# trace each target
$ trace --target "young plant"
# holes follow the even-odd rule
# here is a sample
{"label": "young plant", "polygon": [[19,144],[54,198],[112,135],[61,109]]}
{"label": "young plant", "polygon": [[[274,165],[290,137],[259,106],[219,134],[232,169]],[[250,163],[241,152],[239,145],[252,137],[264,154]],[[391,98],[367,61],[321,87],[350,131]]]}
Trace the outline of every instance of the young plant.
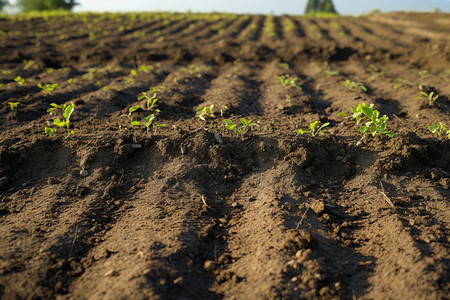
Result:
{"label": "young plant", "polygon": [[344,80],[346,81],[342,81],[342,84],[349,89],[356,88],[360,88],[362,91],[367,92],[367,89],[362,83],[348,80]]}
{"label": "young plant", "polygon": [[281,85],[287,89],[287,88],[292,87],[302,90],[302,88],[297,84],[298,78],[296,77],[290,77],[290,75],[288,74],[284,74],[286,75],[276,76],[275,77],[281,84]]}
{"label": "young plant", "polygon": [[[70,118],[75,108],[75,106],[72,102],[71,104],[58,105],[54,103],[50,103],[51,107],[46,111],[52,113],[54,109],[61,109],[63,113],[64,120],[59,120],[61,119],[57,118],[53,120],[53,124],[57,126],[58,127],[66,127],[67,129],[68,135],[74,134],[74,130],[70,130]],[[48,128],[50,127],[45,127],[45,132],[49,135],[53,135],[56,131],[56,129]]]}
{"label": "young plant", "polygon": [[309,130],[302,130],[300,127],[297,131],[297,135],[302,134],[309,133],[314,137],[320,135],[324,135],[322,129],[330,125],[330,123],[329,122],[322,124],[316,131],[316,127],[320,122],[321,121],[316,121],[314,122],[309,124]]}
{"label": "young plant", "polygon": [[44,85],[40,83],[39,82],[37,86],[45,93],[49,93],[58,88],[58,83],[48,84],[44,84]]}
{"label": "young plant", "polygon": [[[389,118],[385,115],[379,117],[380,113],[376,110],[373,109],[373,104],[367,107],[365,103],[361,103],[355,108],[351,107],[353,114],[350,118],[356,120],[356,126],[363,120],[368,120],[365,124],[360,127],[360,131],[363,135],[368,134],[375,136],[380,134],[384,134],[390,137],[392,137],[396,134],[386,131],[387,123]],[[347,118],[347,114],[340,112],[338,116]]]}
{"label": "young plant", "polygon": [[434,103],[439,97],[440,96],[436,94],[432,91],[428,93],[424,92],[425,91],[420,91],[420,96],[413,98],[413,100],[417,100],[425,98],[428,100],[430,106],[432,106]]}
{"label": "young plant", "polygon": [[437,137],[437,138],[442,139],[442,136],[445,135],[450,139],[450,130],[447,129],[443,123],[439,122],[437,122],[436,125],[428,126],[429,131]]}
{"label": "young plant", "polygon": [[9,106],[10,104],[10,109],[13,110],[18,107],[18,105],[21,103],[19,102],[8,102]]}
{"label": "young plant", "polygon": [[[159,99],[155,98],[157,97],[157,93],[153,93],[153,95],[151,96],[149,96],[150,92],[142,92],[140,97],[139,95],[138,99],[139,101],[145,99],[147,100],[146,104],[147,108],[147,110],[151,110],[152,108],[156,103]],[[159,110],[154,110],[157,111],[159,112]]]}
{"label": "young plant", "polygon": [[14,80],[21,86],[25,86],[26,84],[25,78],[24,80],[21,76],[17,76]]}
{"label": "young plant", "polygon": [[213,113],[214,104],[209,105],[211,106],[206,106],[204,107],[200,106],[196,108],[196,116],[203,121],[207,120],[204,118],[208,117],[213,118],[215,117],[214,111]]}
{"label": "young plant", "polygon": [[226,128],[234,132],[236,136],[244,135],[249,129],[252,126],[257,126],[257,124],[255,123],[251,123],[251,121],[245,119],[245,118],[241,118],[239,119],[242,125],[235,124],[235,123],[228,119],[224,120]]}
{"label": "young plant", "polygon": [[153,128],[155,134],[158,127],[163,127],[167,125],[165,124],[153,124],[154,118],[155,120],[155,116],[156,115],[152,114],[144,118],[144,122],[142,123],[138,121],[133,121],[132,120],[131,125],[137,126],[141,126],[144,125],[147,129],[147,134],[149,133],[150,127],[151,125]]}
{"label": "young plant", "polygon": [[404,80],[401,78],[397,78],[395,79],[396,83],[394,85],[394,89],[397,89],[403,86],[404,85],[412,86],[413,85],[412,82]]}
{"label": "young plant", "polygon": [[323,64],[322,70],[323,69],[325,74],[327,78],[329,78],[333,76],[339,75],[339,72],[335,71],[332,70],[328,63],[328,62],[325,61]]}

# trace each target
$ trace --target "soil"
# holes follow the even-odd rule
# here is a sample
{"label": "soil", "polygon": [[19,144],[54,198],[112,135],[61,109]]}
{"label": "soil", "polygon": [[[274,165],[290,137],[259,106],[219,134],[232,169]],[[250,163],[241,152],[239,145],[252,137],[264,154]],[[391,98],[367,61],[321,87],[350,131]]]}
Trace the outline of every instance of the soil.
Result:
{"label": "soil", "polygon": [[[0,18],[0,102],[0,299],[428,299],[445,299],[450,293],[449,267],[450,177],[450,138],[432,136],[427,127],[439,121],[450,127],[450,14],[395,13],[325,19],[288,16],[273,17],[273,31],[266,30],[270,16],[121,14],[75,15],[40,18]],[[387,129],[397,135],[362,136],[353,120],[336,116],[363,102],[389,117]],[[70,119],[71,136],[64,127],[47,137],[44,127],[56,128],[52,119],[63,117],[59,108],[48,114],[50,103],[76,105]],[[224,118],[238,123],[241,117],[258,124],[239,137],[224,127]],[[329,122],[322,136],[297,135],[297,128],[307,129],[313,121]],[[145,126],[131,126],[130,121],[141,121],[152,112],[155,116],[154,124],[167,124],[146,132]],[[149,112],[140,95],[153,87],[158,101]],[[214,104],[215,118],[197,119],[196,107]],[[426,93],[433,92],[440,97],[431,105],[420,95],[419,84]],[[290,84],[282,86],[276,76],[288,75],[300,89]],[[344,87],[345,80],[363,83],[367,90]],[[58,83],[58,88],[44,93],[36,84]],[[21,102],[13,111],[7,102]],[[16,82],[17,75],[26,80],[23,86]],[[129,116],[129,107],[141,106]]]}

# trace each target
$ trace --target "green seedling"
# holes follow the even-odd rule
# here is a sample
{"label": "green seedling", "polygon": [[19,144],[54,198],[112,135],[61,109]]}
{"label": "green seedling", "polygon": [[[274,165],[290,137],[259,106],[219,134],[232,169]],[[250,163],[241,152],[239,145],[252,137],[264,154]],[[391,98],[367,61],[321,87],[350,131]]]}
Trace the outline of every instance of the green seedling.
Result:
{"label": "green seedling", "polygon": [[245,118],[241,118],[239,119],[242,125],[238,125],[233,123],[232,121],[228,119],[224,120],[226,128],[234,132],[236,136],[244,135],[249,129],[252,126],[257,126],[257,124],[255,123],[251,123],[251,121],[245,119]]}
{"label": "green seedling", "polygon": [[436,125],[428,126],[429,131],[437,137],[437,138],[442,139],[442,136],[445,135],[450,139],[450,130],[447,129],[443,123],[439,122],[437,122]]}
{"label": "green seedling", "polygon": [[290,75],[288,74],[284,74],[286,75],[276,76],[275,77],[281,84],[281,85],[287,89],[287,88],[292,87],[302,90],[302,88],[297,84],[298,78],[296,77],[290,77]]}
{"label": "green seedling", "polygon": [[206,117],[214,118],[215,116],[214,111],[213,113],[214,104],[209,105],[211,106],[206,106],[204,107],[200,106],[196,108],[196,116],[203,121],[207,120],[206,119]]}
{"label": "green seedling", "polygon": [[13,110],[18,107],[18,105],[21,103],[19,102],[8,102],[9,106],[10,104],[10,109]]}
{"label": "green seedling", "polygon": [[417,100],[425,98],[428,100],[430,106],[432,106],[434,103],[439,97],[439,95],[434,93],[433,91],[428,93],[424,92],[425,91],[420,91],[420,96],[413,98],[413,100]]}
{"label": "green seedling", "polygon": [[427,70],[422,70],[418,72],[418,75],[421,79],[425,79],[431,76]]}
{"label": "green seedling", "polygon": [[372,64],[370,65],[366,68],[366,70],[367,72],[372,74],[374,75],[381,72],[381,70],[376,66]]}
{"label": "green seedling", "polygon": [[134,121],[130,124],[136,126],[140,126],[144,125],[146,127],[147,133],[148,135],[151,125],[153,128],[155,134],[158,127],[163,127],[167,125],[165,124],[153,124],[154,118],[155,120],[155,116],[156,115],[152,114],[144,118],[144,122],[142,123],[138,121]]}
{"label": "green seedling", "polygon": [[404,80],[400,78],[397,78],[395,79],[396,83],[394,85],[394,89],[397,89],[403,86],[404,85],[412,86],[413,85],[412,82]]}
{"label": "green seedling", "polygon": [[322,124],[316,131],[316,127],[320,122],[321,121],[316,121],[314,122],[309,124],[309,130],[302,130],[300,127],[297,131],[297,135],[301,134],[302,135],[306,133],[310,133],[313,137],[320,135],[324,135],[322,129],[330,125],[330,123],[329,122]]}
{"label": "green seedling", "polygon": [[32,69],[37,70],[38,68],[38,66],[34,60],[25,60],[23,61],[24,65],[23,69],[26,70]]}
{"label": "green seedling", "polygon": [[[70,118],[75,108],[75,106],[73,103],[69,104],[59,105],[54,103],[50,103],[51,107],[46,111],[51,113],[56,109],[61,109],[63,113],[64,120],[59,120],[61,119],[57,118],[53,120],[53,124],[57,126],[58,127],[66,127],[67,129],[68,135],[74,134],[74,130],[70,130]],[[48,135],[51,135],[56,132],[56,129],[54,129],[47,127],[46,126],[45,131]]]}
{"label": "green seedling", "polygon": [[289,64],[287,63],[279,63],[278,66],[278,68],[285,70],[289,70]]}
{"label": "green seedling", "polygon": [[358,88],[360,88],[362,91],[367,92],[367,89],[362,83],[348,80],[344,80],[346,81],[342,81],[342,84],[349,89]]}
{"label": "green seedling", "polygon": [[[392,137],[396,134],[386,131],[387,123],[389,118],[385,115],[379,117],[380,113],[376,110],[373,109],[373,104],[367,107],[365,103],[361,103],[355,108],[351,107],[353,114],[350,118],[355,120],[357,126],[363,120],[368,120],[365,124],[360,127],[360,131],[363,135],[368,134],[375,136],[380,134],[384,134],[390,137]],[[347,114],[340,112],[338,116],[347,118]]]}
{"label": "green seedling", "polygon": [[21,76],[17,76],[14,80],[21,86],[25,86],[26,84],[25,78],[24,80]]}
{"label": "green seedling", "polygon": [[45,93],[49,93],[58,88],[58,83],[48,84],[44,84],[44,85],[40,83],[39,82],[37,86]]}
{"label": "green seedling", "polygon": [[[142,92],[141,94],[138,98],[139,101],[145,99],[146,99],[147,103],[146,101],[147,110],[151,110],[156,103],[156,102],[160,100],[156,98],[157,96],[156,92],[155,94],[154,92],[152,96],[149,96],[150,92]],[[160,111],[158,110],[154,110],[158,112]]]}
{"label": "green seedling", "polygon": [[140,106],[138,105],[134,106],[133,106],[129,108],[128,118],[129,117],[131,117],[132,113],[138,110],[139,108],[140,110]]}
{"label": "green seedling", "polygon": [[131,75],[135,77],[138,77],[138,74],[136,70],[134,69],[133,68],[130,72]]}
{"label": "green seedling", "polygon": [[2,74],[7,75],[11,75],[11,72],[8,70],[4,70],[3,69]]}
{"label": "green seedling", "polygon": [[323,65],[322,69],[323,69],[325,74],[327,78],[329,78],[333,76],[339,75],[339,72],[335,71],[332,70],[328,63],[329,62],[324,62]]}

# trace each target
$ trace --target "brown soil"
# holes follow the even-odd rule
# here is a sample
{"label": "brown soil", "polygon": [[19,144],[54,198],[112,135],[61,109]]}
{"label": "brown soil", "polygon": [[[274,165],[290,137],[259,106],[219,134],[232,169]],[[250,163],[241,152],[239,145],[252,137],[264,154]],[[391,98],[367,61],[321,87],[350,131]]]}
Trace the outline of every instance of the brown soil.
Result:
{"label": "brown soil", "polygon": [[[0,84],[0,127],[0,298],[5,299],[317,299],[445,299],[450,293],[449,267],[450,177],[450,140],[434,138],[426,127],[440,121],[450,126],[450,15],[401,13],[354,18],[316,19],[285,16],[273,18],[273,34],[263,29],[270,20],[264,16],[175,16],[161,20],[144,14],[0,19]],[[395,138],[365,136],[364,141],[353,121],[336,116],[363,101],[389,116],[388,129],[396,134]],[[147,134],[144,127],[131,126],[127,113],[132,105],[142,105],[131,117],[141,121],[147,114],[144,102],[136,100],[141,92],[165,85],[158,93],[156,124],[167,124]],[[45,136],[44,129],[57,116],[46,113],[51,103],[63,104],[75,103],[70,125],[75,134],[68,136],[63,128],[52,136]],[[224,117],[236,121],[242,116],[258,124],[242,137],[236,137],[224,127]],[[331,123],[323,136],[296,135],[296,130],[318,120]],[[195,107],[215,104],[216,116],[203,121],[195,117]],[[411,100],[419,95],[418,85],[441,96],[431,107],[426,99]],[[303,88],[283,87],[275,77],[288,73]],[[368,90],[348,89],[342,85],[343,80],[362,82]],[[60,88],[44,94],[36,83],[56,83]],[[326,77],[324,62],[339,75]],[[19,75],[27,81],[23,87],[13,80]],[[21,104],[12,111],[7,102],[17,101]],[[394,89],[398,77],[404,82]]]}

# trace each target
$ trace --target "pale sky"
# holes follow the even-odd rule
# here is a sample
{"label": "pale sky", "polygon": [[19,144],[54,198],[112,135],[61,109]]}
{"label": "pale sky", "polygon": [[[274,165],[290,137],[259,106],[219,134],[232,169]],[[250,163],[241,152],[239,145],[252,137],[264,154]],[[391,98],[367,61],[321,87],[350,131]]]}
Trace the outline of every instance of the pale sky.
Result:
{"label": "pale sky", "polygon": [[[271,12],[275,14],[302,14],[306,5],[307,0],[219,0],[190,0],[192,1],[178,0],[148,1],[141,0],[77,0],[81,5],[76,8],[76,11],[168,11],[185,12],[190,9],[193,12],[210,12],[214,11],[221,12],[247,13],[258,14],[267,14]],[[370,1],[358,0],[333,0],[334,3],[340,14],[361,14],[365,12],[369,12],[376,8],[385,11],[411,10],[416,11],[430,11],[437,6],[442,12],[450,12],[450,0],[430,0],[426,1],[420,0],[374,0]]]}
{"label": "pale sky", "polygon": [[[230,12],[242,14],[248,13],[253,14],[267,14],[272,12],[277,15],[284,14],[293,14],[298,15],[303,13],[307,0],[193,0],[189,1],[181,0],[162,0],[157,1],[133,0],[77,0],[80,5],[76,7],[75,11],[79,12],[84,11],[93,11],[97,12],[110,11],[160,11],[185,12],[189,10],[193,12]],[[378,0],[367,1],[359,0],[333,0],[334,3],[339,13],[348,15],[359,14],[372,11],[374,9],[378,9],[384,12],[389,11],[403,11],[407,10],[418,11],[430,11],[434,8],[438,8],[443,12],[450,12],[450,0]],[[14,4],[16,0],[9,1]]]}

